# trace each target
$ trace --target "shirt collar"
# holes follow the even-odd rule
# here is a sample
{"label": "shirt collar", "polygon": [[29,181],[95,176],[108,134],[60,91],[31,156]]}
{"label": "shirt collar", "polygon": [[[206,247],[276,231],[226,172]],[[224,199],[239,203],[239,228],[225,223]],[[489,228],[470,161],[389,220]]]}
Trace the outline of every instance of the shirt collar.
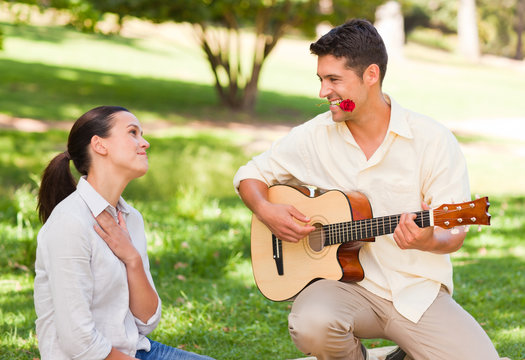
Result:
{"label": "shirt collar", "polygon": [[125,214],[129,214],[129,206],[122,197],[120,197],[116,208],[107,202],[91,185],[86,179],[86,176],[82,176],[79,180],[77,186],[77,190],[79,194],[95,217],[99,215],[103,211],[107,209],[112,215],[116,217],[118,210]]}
{"label": "shirt collar", "polygon": [[403,108],[388,95],[384,93],[384,97],[387,102],[391,107],[391,112],[388,132],[393,132],[400,136],[410,139],[413,138],[413,135],[407,120],[407,111]]}

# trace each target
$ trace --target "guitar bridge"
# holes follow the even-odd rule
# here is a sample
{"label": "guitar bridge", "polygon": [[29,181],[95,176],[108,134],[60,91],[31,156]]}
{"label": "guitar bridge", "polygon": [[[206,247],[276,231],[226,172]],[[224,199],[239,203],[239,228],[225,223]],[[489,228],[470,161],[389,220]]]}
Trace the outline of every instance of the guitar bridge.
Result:
{"label": "guitar bridge", "polygon": [[272,236],[273,258],[276,264],[278,275],[282,276],[284,274],[283,267],[282,246],[282,241],[278,239],[275,235],[272,234]]}

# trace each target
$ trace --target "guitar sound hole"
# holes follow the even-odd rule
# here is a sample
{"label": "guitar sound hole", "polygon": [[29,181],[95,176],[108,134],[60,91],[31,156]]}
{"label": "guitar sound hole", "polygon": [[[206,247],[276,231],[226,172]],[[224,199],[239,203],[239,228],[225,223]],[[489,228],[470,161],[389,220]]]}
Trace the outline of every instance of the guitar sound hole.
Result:
{"label": "guitar sound hole", "polygon": [[308,239],[309,245],[312,250],[316,252],[323,250],[324,246],[324,232],[321,224],[315,223],[317,224],[313,224],[316,228],[317,229],[312,232],[311,232]]}

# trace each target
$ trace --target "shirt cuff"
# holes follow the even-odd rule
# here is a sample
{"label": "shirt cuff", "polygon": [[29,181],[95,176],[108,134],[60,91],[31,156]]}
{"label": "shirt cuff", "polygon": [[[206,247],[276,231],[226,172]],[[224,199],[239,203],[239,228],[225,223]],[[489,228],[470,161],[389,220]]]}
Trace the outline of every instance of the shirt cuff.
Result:
{"label": "shirt cuff", "polygon": [[140,334],[145,335],[146,335],[152,332],[157,326],[160,321],[161,315],[161,301],[159,297],[158,298],[158,305],[155,313],[150,317],[146,323],[135,317],[135,324],[136,324]]}
{"label": "shirt cuff", "polygon": [[236,193],[239,194],[239,188],[241,180],[250,179],[255,179],[265,183],[269,185],[264,177],[260,173],[257,169],[253,164],[251,160],[247,165],[241,166],[235,175],[233,181],[234,188]]}

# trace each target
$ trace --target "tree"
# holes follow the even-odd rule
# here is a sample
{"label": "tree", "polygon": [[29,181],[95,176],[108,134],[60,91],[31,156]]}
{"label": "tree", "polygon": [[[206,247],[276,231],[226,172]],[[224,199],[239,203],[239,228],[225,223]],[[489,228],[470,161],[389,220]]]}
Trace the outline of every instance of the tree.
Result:
{"label": "tree", "polygon": [[484,52],[511,57],[518,59],[523,59],[523,44],[522,36],[525,29],[525,0],[501,0],[496,3],[491,0],[479,0],[478,8],[481,14],[480,29],[480,36]]}
{"label": "tree", "polygon": [[[315,25],[324,20],[337,25],[352,17],[364,17],[373,21],[375,8],[385,0],[332,0],[332,12],[322,14],[319,10],[319,0],[179,0],[175,1],[165,0],[53,0],[74,3],[84,1],[102,13],[111,12],[123,17],[128,15],[146,19],[159,23],[167,21],[187,22],[192,24],[200,46],[209,64],[215,80],[215,87],[221,103],[232,109],[250,112],[254,110],[258,89],[258,84],[264,63],[280,39],[293,28],[311,36],[315,33]],[[243,39],[250,33],[253,40],[250,51],[245,48],[247,42]]]}
{"label": "tree", "polygon": [[525,29],[525,0],[518,0],[516,7],[516,21],[515,30],[517,34],[517,43],[516,50],[515,59],[520,60],[524,60],[523,47],[523,43],[522,36]]}
{"label": "tree", "polygon": [[477,19],[476,4],[475,0],[459,0],[458,17],[458,34],[459,52],[466,57],[473,60],[477,60],[480,54],[479,47],[479,41]]}

